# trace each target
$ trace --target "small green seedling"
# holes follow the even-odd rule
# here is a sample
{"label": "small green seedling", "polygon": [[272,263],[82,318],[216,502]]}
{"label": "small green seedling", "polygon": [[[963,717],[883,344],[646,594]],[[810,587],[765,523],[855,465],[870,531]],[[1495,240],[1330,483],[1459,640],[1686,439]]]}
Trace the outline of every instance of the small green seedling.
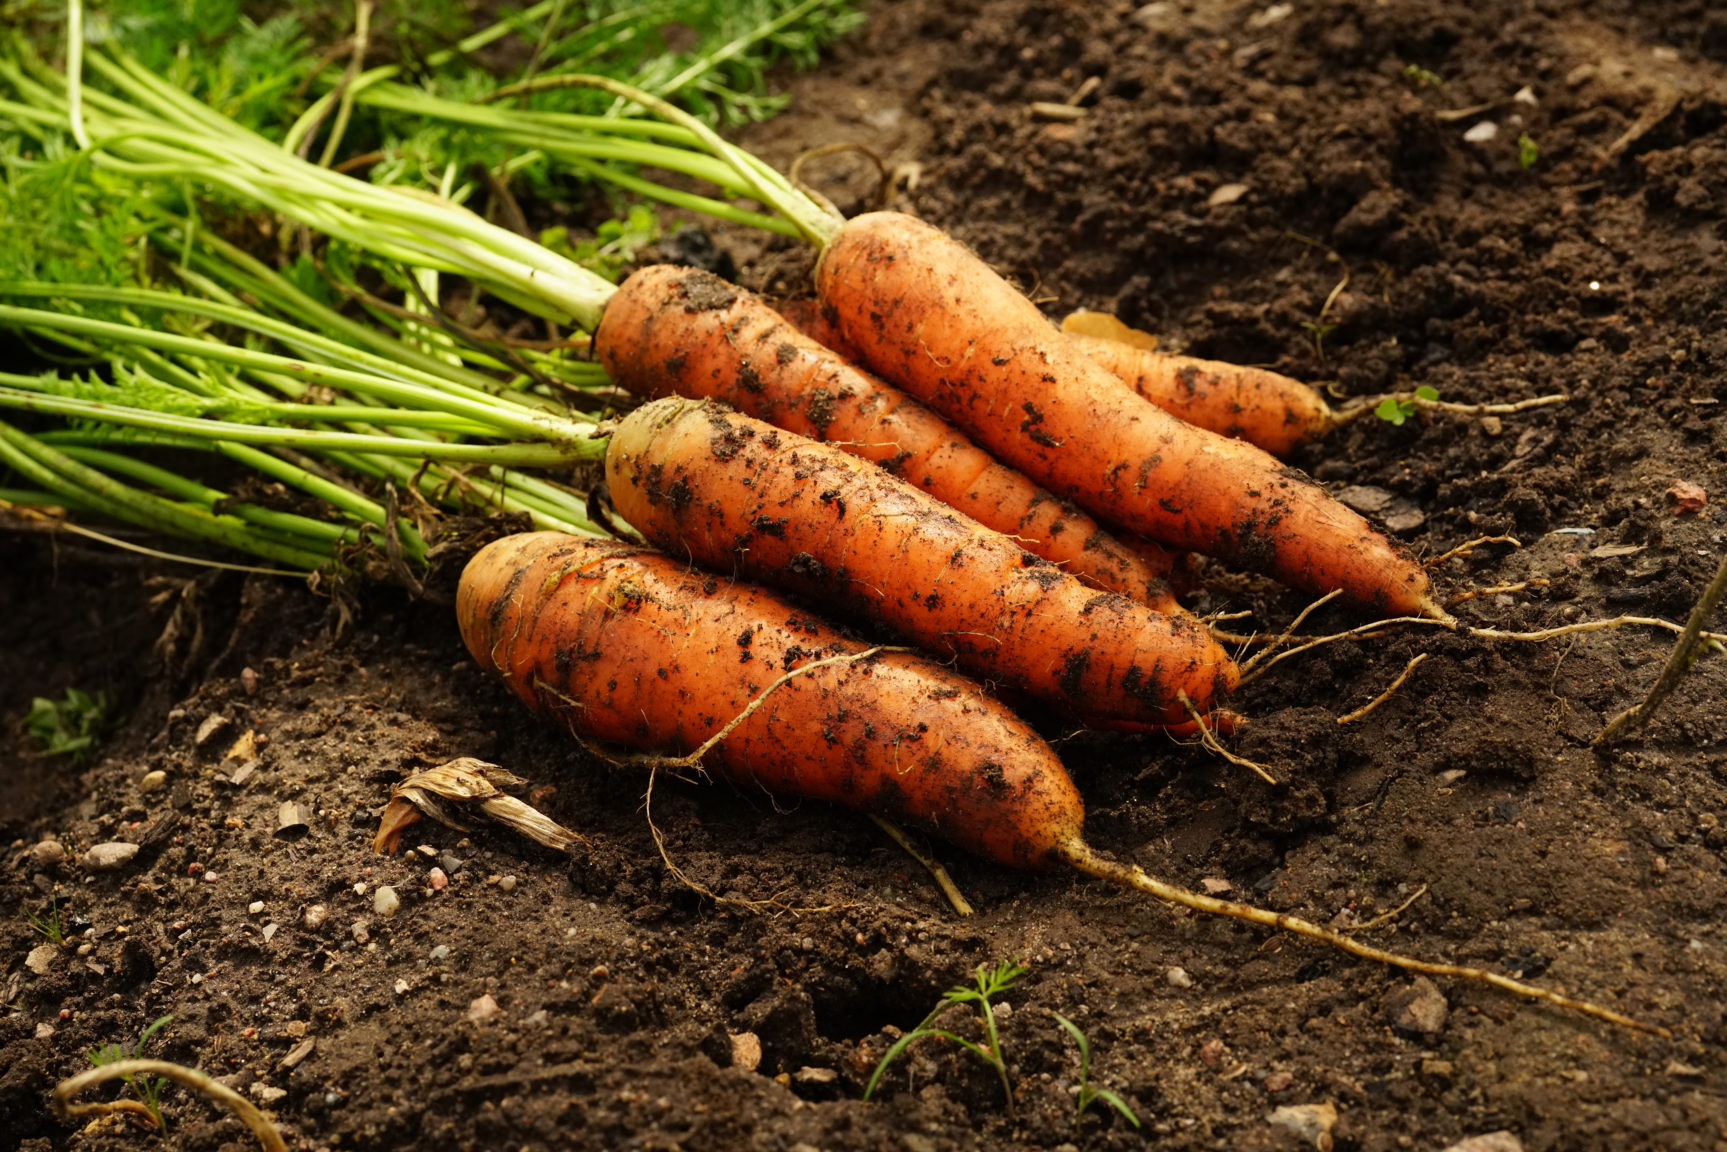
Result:
{"label": "small green seedling", "polygon": [[1136,1128],[1141,1125],[1137,1116],[1121,1097],[1112,1090],[1093,1085],[1089,1079],[1090,1052],[1088,1039],[1083,1031],[1069,1019],[1059,1013],[1052,1013],[1059,1024],[1067,1031],[1077,1044],[1080,1054],[1080,1080],[1076,1114],[1076,1119],[1087,1111],[1095,1101],[1101,1100],[1111,1107]]}
{"label": "small green seedling", "polygon": [[50,908],[46,914],[40,916],[26,909],[25,914],[33,930],[58,947],[65,943],[64,929],[57,903],[57,897],[51,897]]}
{"label": "small green seedling", "polygon": [[1537,163],[1540,153],[1539,147],[1535,140],[1525,132],[1518,137],[1519,160],[1521,167],[1526,170],[1531,168]]}
{"label": "small green seedling", "polygon": [[1417,407],[1416,400],[1438,401],[1439,397],[1438,391],[1430,386],[1423,385],[1415,390],[1413,399],[1389,396],[1382,400],[1375,409],[1375,414],[1381,419],[1395,426],[1400,426],[1413,415]]}
{"label": "small green seedling", "polygon": [[[989,998],[1009,990],[1030,969],[1014,961],[1002,961],[992,969],[984,965],[978,966],[972,986],[960,985],[944,993],[941,1001],[916,1028],[900,1037],[878,1063],[864,1091],[863,1098],[868,1100],[890,1064],[916,1041],[928,1037],[941,1037],[969,1050],[994,1068],[1003,1086],[1010,1118],[1014,1112],[1014,1099]],[[945,1030],[932,1027],[934,1021],[949,1008],[968,1003],[974,1005],[985,1031],[986,1041],[981,1045]]]}
{"label": "small green seedling", "polygon": [[[129,1049],[120,1043],[113,1043],[91,1050],[88,1057],[93,1066],[99,1067],[124,1060],[143,1058],[144,1047],[154,1033],[166,1026],[173,1019],[170,1014],[156,1020],[143,1030],[135,1046]],[[130,1084],[136,1097],[153,1120],[159,1132],[166,1134],[166,1127],[160,1106],[160,1097],[167,1080],[159,1076],[139,1075],[124,1075],[122,1081]]]}
{"label": "small green seedling", "polygon": [[1415,64],[1408,64],[1403,71],[1403,76],[1420,87],[1443,87],[1445,83],[1444,79],[1437,74]]}
{"label": "small green seedling", "polygon": [[99,691],[93,696],[75,688],[68,688],[64,700],[57,701],[42,697],[34,697],[31,709],[24,719],[24,727],[42,747],[42,756],[71,755],[78,764],[83,763],[96,742],[108,727],[111,702],[107,694]]}

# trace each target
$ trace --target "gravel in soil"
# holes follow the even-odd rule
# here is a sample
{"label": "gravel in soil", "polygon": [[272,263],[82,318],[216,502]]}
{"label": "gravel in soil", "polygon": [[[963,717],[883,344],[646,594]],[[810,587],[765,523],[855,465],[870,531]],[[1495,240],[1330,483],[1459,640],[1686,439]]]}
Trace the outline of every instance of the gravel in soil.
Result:
{"label": "gravel in soil", "polygon": [[[1022,875],[943,853],[978,916],[957,920],[919,867],[858,817],[712,786],[661,781],[652,814],[679,866],[722,895],[783,903],[769,915],[702,901],[667,875],[642,814],[642,775],[597,761],[531,720],[467,661],[446,609],[377,592],[339,638],[326,601],[255,576],[202,575],[13,535],[0,588],[0,1143],[30,1149],[144,1147],[152,1137],[115,1123],[62,1127],[45,1106],[50,1086],[169,1013],[149,1052],[203,1068],[269,1107],[294,1148],[1085,1149],[1433,1149],[1500,1131],[1530,1150],[1724,1147],[1723,1053],[1727,672],[1706,655],[1645,733],[1603,753],[1589,739],[1654,681],[1671,638],[1642,627],[1526,645],[1410,628],[1289,659],[1242,693],[1238,752],[1281,769],[1275,789],[1191,746],[1160,739],[1053,732],[1089,804],[1091,840],[1165,878],[1346,926],[1425,893],[1371,939],[1414,954],[1517,973],[1672,1028],[1670,1042],[1614,1029],[1453,980],[1426,984],[1291,938],[1180,913],[1069,874]],[[1491,420],[1433,416],[1352,423],[1294,462],[1330,485],[1379,490],[1409,545],[1434,557],[1477,535],[1517,535],[1437,567],[1447,591],[1530,582],[1459,606],[1468,624],[1527,630],[1628,612],[1682,621],[1725,547],[1727,375],[1727,20],[1703,3],[1095,3],[885,3],[822,72],[795,81],[792,112],[743,136],[776,163],[842,139],[871,145],[896,173],[899,202],[961,237],[1056,313],[1107,308],[1180,351],[1271,366],[1353,397],[1424,384],[1465,403],[1569,392],[1570,404]],[[494,831],[418,826],[401,856],[373,856],[369,840],[391,782],[456,755],[480,756],[535,781],[535,802],[588,841],[566,860]],[[1016,1111],[981,1061],[935,1041],[913,1048],[868,1104],[859,1095],[879,1055],[980,964],[1012,956],[1031,966],[1001,1024]],[[32,696],[109,690],[126,717],[86,767],[34,757],[18,726]],[[807,284],[808,253],[718,229],[749,283],[783,292]],[[251,1141],[237,1121],[170,1087],[165,1108],[178,1146],[212,1152]],[[1290,619],[1299,597],[1211,569],[1199,607],[1251,611],[1262,629]],[[808,176],[848,212],[877,203],[875,169],[828,156]],[[1099,1105],[1077,1114],[1078,1058],[1053,1011],[1089,1035],[1093,1082],[1120,1093],[1140,1128]],[[1432,655],[1385,705],[1348,726],[1335,719],[1374,698],[1418,651]],[[54,898],[69,940],[44,952],[26,916]],[[1078,119],[1035,119],[1028,104],[1065,101],[1095,76]],[[1679,479],[1703,486],[1711,502],[1684,514],[1664,494]],[[127,861],[84,855],[112,841],[140,845]],[[1316,632],[1358,623],[1339,611],[1310,622]]]}

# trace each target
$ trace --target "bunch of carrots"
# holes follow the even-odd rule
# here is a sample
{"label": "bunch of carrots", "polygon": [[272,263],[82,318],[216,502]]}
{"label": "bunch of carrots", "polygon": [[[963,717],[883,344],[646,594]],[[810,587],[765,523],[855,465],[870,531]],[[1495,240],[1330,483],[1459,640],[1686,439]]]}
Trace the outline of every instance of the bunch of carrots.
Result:
{"label": "bunch of carrots", "polygon": [[[408,355],[338,352],[309,334],[253,325],[307,358],[232,362],[251,375],[239,396],[255,405],[310,378],[365,401],[323,414],[310,402],[277,415],[319,424],[315,449],[337,461],[391,454],[391,436],[445,465],[557,466],[599,457],[624,540],[581,535],[589,520],[493,542],[467,564],[456,605],[467,647],[531,708],[586,739],[682,755],[724,734],[708,763],[735,779],[911,822],[981,855],[1018,867],[1070,866],[1199,910],[1272,925],[1416,971],[1469,976],[1626,1024],[1624,1016],[1492,974],[1395,956],[1300,920],[1181,890],[1102,857],[1082,839],[1082,800],[1051,747],[1001,699],[1028,698],[1093,725],[1134,729],[1216,725],[1240,671],[1224,650],[1172,597],[1181,551],[1201,551],[1383,616],[1443,617],[1423,567],[1357,515],[1260,447],[1180,420],[1109,371],[961,244],[910,216],[877,212],[845,222],[678,110],[610,80],[594,82],[668,120],[660,135],[706,154],[685,163],[754,196],[819,245],[818,314],[850,357],[800,331],[759,298],[699,270],[646,267],[618,286],[449,202],[373,186],[316,166],[228,122],[119,55],[94,53],[88,63],[108,84],[98,92],[23,55],[0,68],[10,92],[0,114],[39,135],[69,124],[95,168],[140,190],[192,182],[411,267],[460,276],[527,310],[591,331],[593,352],[612,383],[649,400],[615,422],[547,412]],[[10,379],[0,404],[222,444],[271,441],[223,418],[234,397],[164,422],[132,391]],[[42,451],[0,424],[0,458],[44,490],[103,508],[87,469],[114,460]],[[8,305],[0,320],[25,329],[150,348],[128,371],[168,378],[161,355],[199,356],[201,349]],[[803,608],[813,601],[922,650],[869,646]],[[372,537],[399,549],[406,526],[393,502],[371,512]],[[53,286],[5,284],[0,294],[57,297]],[[531,512],[552,497],[518,483]],[[641,121],[624,121],[618,135],[653,136]],[[485,438],[517,444],[503,457]]]}

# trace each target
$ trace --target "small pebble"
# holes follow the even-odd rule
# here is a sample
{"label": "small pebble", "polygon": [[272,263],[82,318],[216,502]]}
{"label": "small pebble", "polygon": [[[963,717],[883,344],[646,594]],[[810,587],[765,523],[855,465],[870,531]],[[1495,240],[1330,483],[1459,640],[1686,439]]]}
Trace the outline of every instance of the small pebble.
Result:
{"label": "small pebble", "polygon": [[266,1084],[260,1081],[252,1084],[249,1090],[250,1094],[265,1104],[270,1104],[282,1099],[287,1095],[286,1090]]}
{"label": "small pebble", "polygon": [[1387,1020],[1395,1030],[1407,1033],[1430,1034],[1438,1033],[1443,1027],[1448,1013],[1448,1002],[1433,982],[1425,977],[1416,977],[1411,984],[1393,989],[1385,998],[1384,1011]]}
{"label": "small pebble", "polygon": [[154,770],[145,774],[139,781],[139,790],[143,793],[152,793],[162,788],[167,783],[167,774],[162,770]]}
{"label": "small pebble", "polygon": [[609,980],[611,975],[608,968],[604,965],[599,965],[590,970],[590,979],[599,982],[603,982]]}
{"label": "small pebble", "polygon": [[463,862],[452,854],[444,853],[439,860],[439,865],[447,875],[454,875],[463,867]]}
{"label": "small pebble", "polygon": [[384,917],[393,916],[398,910],[400,906],[400,901],[394,889],[388,886],[381,886],[374,892],[373,905],[375,913]]}
{"label": "small pebble", "polygon": [[408,982],[404,979],[398,979],[394,984],[393,989],[396,995],[401,996],[406,995],[410,989]]}
{"label": "small pebble", "polygon": [[28,954],[25,960],[25,966],[32,972],[38,975],[44,975],[49,972],[59,951],[58,947],[52,944],[43,944],[35,947]]}
{"label": "small pebble", "polygon": [[744,1071],[755,1071],[762,1059],[762,1046],[759,1037],[755,1033],[744,1032],[730,1035],[732,1051],[732,1065]]}
{"label": "small pebble", "polygon": [[505,875],[498,882],[498,886],[500,890],[507,893],[513,891],[517,885],[517,878],[513,875]]}
{"label": "small pebble", "polygon": [[1331,1144],[1331,1130],[1337,1122],[1337,1110],[1331,1103],[1315,1105],[1289,1105],[1277,1107],[1266,1119],[1273,1125],[1284,1128],[1297,1136],[1303,1143],[1322,1148],[1329,1148]]}
{"label": "small pebble", "polygon": [[204,883],[217,883],[219,879],[219,874],[213,871],[206,871],[202,878]]}
{"label": "small pebble", "polygon": [[442,962],[448,959],[451,954],[451,949],[446,945],[439,944],[431,949],[429,955],[430,960],[434,962]]}
{"label": "small pebble", "polygon": [[1169,967],[1165,974],[1166,982],[1171,986],[1184,989],[1191,989],[1194,985],[1193,978],[1181,966]]}
{"label": "small pebble", "polygon": [[279,930],[279,925],[273,922],[264,926],[262,930],[262,938],[267,944]]}
{"label": "small pebble", "polygon": [[484,994],[471,1002],[467,1011],[467,1018],[474,1023],[481,1024],[487,1023],[497,1016],[499,1007],[495,999],[489,994]]}
{"label": "small pebble", "polygon": [[258,685],[258,673],[248,666],[243,668],[240,673],[240,679],[243,690],[249,695],[255,695]]}
{"label": "small pebble", "polygon": [[258,900],[248,905],[248,913],[252,915],[256,915],[260,914],[264,911],[266,906],[264,901]]}
{"label": "small pebble", "polygon": [[34,1038],[40,1040],[45,1040],[51,1038],[55,1033],[55,1028],[50,1024],[46,1022],[41,1022],[37,1024],[34,1034]]}
{"label": "small pebble", "polygon": [[437,849],[430,845],[420,845],[416,850],[417,853],[427,860],[432,860],[437,858],[439,854]]}
{"label": "small pebble", "polygon": [[428,878],[431,887],[435,890],[442,890],[446,888],[448,883],[448,877],[442,868],[434,867],[429,871]]}
{"label": "small pebble", "polygon": [[50,839],[39,842],[30,849],[31,862],[37,867],[44,869],[54,867],[65,860],[67,854],[62,842]]}
{"label": "small pebble", "polygon": [[1275,1093],[1287,1090],[1294,1084],[1294,1075],[1286,1071],[1281,1071],[1268,1074],[1262,1084],[1267,1093]]}
{"label": "small pebble", "polygon": [[1469,1137],[1446,1148],[1443,1152],[1523,1152],[1523,1147],[1519,1139],[1511,1132],[1502,1130],[1496,1132]]}
{"label": "small pebble", "polygon": [[321,904],[314,904],[306,909],[302,918],[303,926],[309,930],[317,930],[327,921],[329,914],[328,906]]}
{"label": "small pebble", "polygon": [[85,852],[83,859],[84,866],[91,871],[111,871],[119,869],[131,861],[139,852],[139,845],[120,842],[109,842],[95,845]]}
{"label": "small pebble", "polygon": [[1214,877],[1201,878],[1200,884],[1202,891],[1211,895],[1218,895],[1232,890],[1232,883],[1226,879]]}
{"label": "small pebble", "polygon": [[205,719],[201,724],[194,738],[194,745],[201,748],[208,744],[228,727],[230,722],[226,717],[219,714],[213,714]]}
{"label": "small pebble", "polygon": [[1467,143],[1486,143],[1496,139],[1499,130],[1497,124],[1492,121],[1480,121],[1464,133],[1463,138]]}
{"label": "small pebble", "polygon": [[369,923],[363,918],[355,921],[351,926],[350,932],[356,943],[365,944],[370,940]]}
{"label": "small pebble", "polygon": [[1213,1038],[1205,1043],[1199,1050],[1198,1054],[1201,1061],[1209,1067],[1217,1067],[1228,1053],[1227,1047],[1220,1038]]}
{"label": "small pebble", "polygon": [[305,1037],[309,1027],[307,1021],[297,1020],[290,1020],[284,1026],[284,1031],[289,1038],[298,1039]]}
{"label": "small pebble", "polygon": [[815,947],[815,942],[813,938],[805,936],[801,941],[801,947],[804,952],[813,951]]}

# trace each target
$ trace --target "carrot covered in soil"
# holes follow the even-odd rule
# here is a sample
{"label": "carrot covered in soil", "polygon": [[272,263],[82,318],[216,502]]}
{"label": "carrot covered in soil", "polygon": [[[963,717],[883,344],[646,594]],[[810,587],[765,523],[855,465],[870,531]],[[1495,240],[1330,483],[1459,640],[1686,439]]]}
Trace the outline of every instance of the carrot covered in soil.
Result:
{"label": "carrot covered in soil", "polygon": [[1065,339],[1155,405],[1194,426],[1251,443],[1276,456],[1287,456],[1296,446],[1320,439],[1335,423],[1335,414],[1316,389],[1272,371],[1148,350],[1114,339],[1070,331],[1063,333]]}
{"label": "carrot covered in soil", "polygon": [[613,433],[606,461],[608,488],[620,514],[668,553],[877,619],[935,653],[953,653],[962,667],[982,678],[1023,690],[1083,719],[1178,725],[1191,719],[1178,697],[1183,691],[1202,714],[1231,689],[1240,675],[1234,663],[1195,619],[1159,614],[1125,596],[1089,589],[1072,576],[858,457],[707,402],[663,398],[625,417]]}
{"label": "carrot covered in soil", "polygon": [[458,586],[457,613],[464,640],[479,666],[499,674],[531,709],[582,737],[646,751],[688,753],[730,727],[704,763],[736,784],[759,786],[779,795],[832,802],[917,825],[985,858],[1015,867],[1046,868],[1063,865],[1192,909],[1307,937],[1362,957],[1419,972],[1477,980],[1632,1028],[1662,1032],[1611,1010],[1483,970],[1421,960],[1376,948],[1302,919],[1188,891],[1097,853],[1083,838],[1083,802],[1057,756],[1041,738],[978,685],[926,658],[905,652],[875,653],[768,592],[719,580],[642,548],[554,533],[533,533],[497,540],[470,560]]}
{"label": "carrot covered in soil", "polygon": [[787,431],[834,444],[881,467],[1097,587],[1127,595],[1163,611],[1181,611],[1167,584],[1178,559],[1162,549],[1133,550],[1104,532],[1090,516],[995,461],[950,424],[903,393],[855,367],[789,323],[762,300],[703,270],[658,264],[633,273],[608,303],[594,338],[595,353],[615,383],[641,396],[714,398]]}
{"label": "carrot covered in soil", "polygon": [[[687,754],[718,732],[785,673],[830,657],[862,653],[866,646],[769,592],[702,573],[644,548],[553,533],[531,533],[494,541],[474,557],[461,575],[457,614],[467,648],[482,667],[500,674],[528,707],[583,737],[645,751]],[[817,668],[783,681],[705,757],[704,764],[735,782],[790,796],[822,800],[918,825],[978,855],[1017,867],[1054,866],[1062,845],[1080,835],[1084,805],[1057,756],[1033,730],[974,682],[924,656],[886,651],[865,659]]]}
{"label": "carrot covered in soil", "polygon": [[1214,555],[1315,593],[1341,589],[1355,604],[1385,615],[1441,615],[1421,565],[1307,478],[1258,448],[1186,424],[1151,404],[1077,349],[1029,300],[957,241],[923,222],[897,213],[870,213],[847,221],[828,240],[817,267],[818,291],[864,362],[975,435],[997,457],[1098,515],[1166,544]]}

